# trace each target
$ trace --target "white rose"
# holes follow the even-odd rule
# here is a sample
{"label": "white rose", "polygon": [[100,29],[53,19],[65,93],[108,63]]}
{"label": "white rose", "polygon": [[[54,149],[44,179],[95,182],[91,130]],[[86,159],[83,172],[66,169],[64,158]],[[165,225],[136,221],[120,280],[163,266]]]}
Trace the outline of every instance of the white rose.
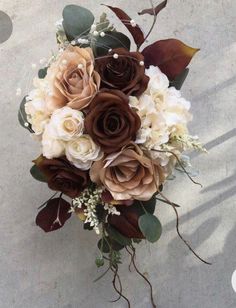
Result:
{"label": "white rose", "polygon": [[50,135],[50,130],[48,126],[48,124],[45,128],[45,130],[42,136],[42,150],[43,156],[44,156],[49,159],[57,158],[63,156],[65,152],[65,144],[63,141],[56,139]]}
{"label": "white rose", "polygon": [[51,117],[50,124],[50,133],[54,138],[65,141],[69,141],[74,140],[79,137],[83,134],[84,124],[84,117],[82,112],[71,108],[66,106],[60,109],[55,110],[53,113]]}
{"label": "white rose", "polygon": [[94,161],[100,160],[103,156],[103,154],[99,146],[97,146],[89,135],[82,135],[82,136],[73,141],[68,142],[66,145],[66,156],[68,160],[78,168],[82,170],[86,170],[90,169],[91,166]]}

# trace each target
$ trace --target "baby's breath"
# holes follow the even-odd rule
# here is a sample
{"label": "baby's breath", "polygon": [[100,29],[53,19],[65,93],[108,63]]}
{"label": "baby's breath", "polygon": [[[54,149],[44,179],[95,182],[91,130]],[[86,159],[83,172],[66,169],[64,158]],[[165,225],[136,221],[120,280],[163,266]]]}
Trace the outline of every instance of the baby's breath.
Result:
{"label": "baby's breath", "polygon": [[90,189],[92,188],[88,188],[84,190],[80,196],[72,200],[72,206],[74,212],[76,208],[80,208],[85,207],[84,212],[84,214],[86,218],[84,222],[84,223],[88,223],[95,231],[98,235],[99,233],[99,227],[98,229],[99,221],[97,216],[96,209],[97,205],[102,202],[101,199],[101,194],[102,190],[100,188]]}

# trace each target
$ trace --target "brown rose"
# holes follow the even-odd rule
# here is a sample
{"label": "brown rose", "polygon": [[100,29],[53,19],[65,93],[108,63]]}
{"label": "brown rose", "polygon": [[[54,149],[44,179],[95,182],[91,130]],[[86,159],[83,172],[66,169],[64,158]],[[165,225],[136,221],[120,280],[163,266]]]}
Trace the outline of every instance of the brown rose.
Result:
{"label": "brown rose", "polygon": [[68,160],[64,157],[55,159],[47,159],[41,155],[39,158],[34,161],[36,165],[39,169],[45,176],[47,180],[49,188],[56,191],[59,191],[72,198],[79,196],[82,191],[87,187],[89,179],[88,172],[83,171],[77,168],[70,164]]}
{"label": "brown rose", "polygon": [[[107,57],[98,58],[95,63],[96,63],[96,69],[100,75],[102,83],[102,87],[112,89],[116,89],[121,91],[127,95],[138,96],[142,94],[146,89],[149,81],[149,77],[145,75],[144,58],[142,54],[138,52],[130,52],[122,47],[117,49],[113,49],[111,53],[109,53]],[[119,55],[117,59],[112,56],[115,54]]]}
{"label": "brown rose", "polygon": [[115,200],[127,200],[131,199],[142,200],[149,200],[157,190],[157,186],[159,187],[165,180],[164,174],[162,168],[150,159],[144,155],[143,151],[134,143],[131,143],[125,147],[118,153],[109,155],[104,159],[94,163],[90,170],[90,176],[91,180],[99,185],[103,185],[108,190],[109,190]]}
{"label": "brown rose", "polygon": [[90,105],[88,114],[85,119],[85,128],[87,132],[92,138],[94,142],[98,144],[105,153],[111,153],[120,149],[132,140],[136,140],[136,134],[141,124],[141,120],[134,110],[129,107],[129,99],[120,91],[112,90],[114,91],[103,91],[98,94]]}
{"label": "brown rose", "polygon": [[80,110],[88,106],[91,101],[99,89],[100,85],[100,76],[94,69],[94,57],[91,48],[82,48],[69,46],[60,56],[56,62],[52,64],[48,70],[47,77],[49,84],[50,92],[51,92],[47,98],[47,107],[49,111],[53,111],[66,105],[74,109]]}
{"label": "brown rose", "polygon": [[136,205],[132,206],[128,206],[130,207],[124,206],[119,206],[118,211],[119,209],[120,215],[109,215],[108,218],[108,223],[120,233],[126,237],[129,238],[138,238],[142,239],[145,238],[140,229],[138,223],[139,217],[145,213],[141,211],[140,210]]}

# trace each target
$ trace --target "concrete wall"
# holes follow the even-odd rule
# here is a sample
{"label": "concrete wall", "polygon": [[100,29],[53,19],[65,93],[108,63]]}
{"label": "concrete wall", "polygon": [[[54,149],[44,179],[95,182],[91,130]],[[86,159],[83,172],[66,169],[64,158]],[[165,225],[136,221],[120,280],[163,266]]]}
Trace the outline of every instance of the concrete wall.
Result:
{"label": "concrete wall", "polygon": [[[236,151],[236,21],[236,0],[169,0],[169,6],[158,16],[158,25],[152,35],[152,40],[175,37],[194,47],[200,47],[201,51],[192,62],[190,74],[183,88],[183,95],[191,101],[194,119],[190,126],[192,134],[198,134],[209,151],[208,155],[193,155],[193,163],[200,172],[199,179],[204,185],[203,189],[193,185],[185,176],[180,174],[177,181],[168,183],[164,193],[171,199],[182,205],[179,211],[181,219],[181,231],[200,255],[212,262],[212,266],[201,264],[188,250],[177,237],[175,229],[175,217],[171,208],[163,204],[158,205],[158,212],[164,228],[161,240],[155,245],[144,244],[139,247],[137,260],[143,272],[147,272],[155,291],[155,298],[159,308],[236,308],[236,296],[231,285],[231,277],[236,267],[236,247],[235,243],[236,229],[236,167],[235,163]],[[45,185],[33,181],[28,171],[31,165],[31,160],[38,155],[39,147],[17,123],[17,114],[19,99],[14,96],[16,88],[21,87],[24,95],[30,88],[30,80],[36,72],[31,69],[31,63],[38,63],[41,58],[50,56],[50,50],[55,49],[54,30],[54,22],[60,19],[63,7],[72,1],[52,0],[1,0],[0,9],[5,12],[13,19],[14,31],[9,40],[0,45],[0,95],[1,101],[0,128],[0,202],[0,308],[84,308],[127,307],[124,301],[112,304],[107,301],[116,297],[111,284],[112,277],[109,275],[95,285],[92,280],[100,273],[93,262],[97,254],[96,246],[97,238],[93,232],[84,232],[80,222],[74,217],[58,232],[45,234],[35,226],[34,219],[39,205],[50,196],[50,192]],[[127,255],[124,253],[124,263],[121,269],[121,275],[125,291],[132,301],[133,307],[145,308],[151,307],[149,299],[147,285],[134,273],[129,273]],[[123,7],[143,25],[143,29],[147,31],[151,21],[148,16],[138,17],[135,13],[149,4],[147,0],[111,1],[105,3]],[[104,9],[97,0],[75,0],[74,3],[86,6],[94,10],[98,16]],[[118,25],[117,18],[111,18]]]}

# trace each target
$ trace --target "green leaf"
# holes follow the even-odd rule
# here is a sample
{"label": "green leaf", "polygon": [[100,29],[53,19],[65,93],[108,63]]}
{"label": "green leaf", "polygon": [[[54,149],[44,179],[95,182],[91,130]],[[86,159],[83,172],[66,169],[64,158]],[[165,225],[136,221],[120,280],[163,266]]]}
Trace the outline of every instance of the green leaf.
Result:
{"label": "green leaf", "polygon": [[138,222],[140,230],[141,230],[143,234],[149,242],[153,243],[157,241],[160,237],[162,232],[162,227],[160,222],[157,217],[148,213],[146,213],[146,214],[140,217]]}
{"label": "green leaf", "polygon": [[100,239],[97,245],[100,251],[104,253],[110,253],[110,247],[115,251],[119,251],[124,248],[124,245],[122,245],[113,239],[109,238],[110,237],[105,237],[103,241],[103,243],[102,244],[102,239]]}
{"label": "green leaf", "polygon": [[109,225],[107,228],[107,232],[110,237],[118,243],[123,246],[131,245],[132,242],[131,239],[127,238],[121,234],[115,229]]}
{"label": "green leaf", "polygon": [[170,82],[170,86],[172,86],[176,88],[178,90],[180,90],[184,82],[188,75],[189,71],[189,69],[187,68],[183,70],[174,80]]}
{"label": "green leaf", "polygon": [[105,263],[103,258],[96,258],[95,263],[96,264],[98,268],[104,266],[104,262]]}
{"label": "green leaf", "polygon": [[111,31],[113,32],[106,32],[104,37],[100,37],[100,36],[96,38],[96,42],[94,42],[96,56],[103,56],[107,54],[109,50],[110,49],[121,48],[125,48],[128,50],[130,50],[131,43],[129,38],[127,36],[120,32],[115,32]]}
{"label": "green leaf", "polygon": [[83,34],[84,35],[88,34],[90,31],[91,25],[92,25],[94,21],[94,17],[92,13],[87,9],[83,7],[75,5],[68,5],[64,8],[63,13],[63,26],[68,39],[70,41]]}
{"label": "green leaf", "polygon": [[47,67],[40,69],[38,72],[38,76],[40,79],[44,79],[46,77],[47,73],[48,67]]}
{"label": "green leaf", "polygon": [[107,239],[103,238],[105,239],[101,239],[99,240],[97,245],[99,249],[102,253],[108,253],[110,252],[110,248],[108,244],[109,240],[108,242],[108,237],[105,238]]}
{"label": "green leaf", "polygon": [[41,172],[35,164],[30,170],[30,172],[33,178],[41,182],[47,182],[46,178],[45,177]]}
{"label": "green leaf", "polygon": [[21,126],[28,130],[32,133],[33,133],[33,131],[31,127],[31,124],[28,122],[27,117],[25,110],[26,99],[26,95],[21,102],[18,112],[18,120]]}
{"label": "green leaf", "polygon": [[156,199],[155,194],[150,200],[146,201],[141,201],[135,200],[133,206],[137,208],[138,210],[138,212],[140,216],[144,214],[145,214],[144,208],[148,213],[152,214],[154,213],[156,204]]}

